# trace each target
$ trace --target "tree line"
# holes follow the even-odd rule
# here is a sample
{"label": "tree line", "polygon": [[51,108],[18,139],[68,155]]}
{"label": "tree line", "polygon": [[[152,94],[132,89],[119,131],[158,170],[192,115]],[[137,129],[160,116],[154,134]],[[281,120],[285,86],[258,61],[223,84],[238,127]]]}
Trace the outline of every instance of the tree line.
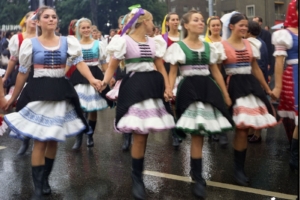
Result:
{"label": "tree line", "polygon": [[[167,8],[166,4],[157,0],[88,0],[56,0],[54,3],[55,8],[59,17],[59,22],[60,32],[67,35],[68,25],[72,19],[78,19],[82,17],[89,18],[102,32],[108,33],[109,29],[113,28],[117,28],[117,21],[120,16],[129,13],[128,7],[135,4],[141,4],[141,6],[149,11],[153,14],[155,24],[160,25],[164,17],[167,12]],[[19,24],[19,23],[24,15],[31,10],[30,7],[30,1],[24,0],[0,0],[0,5],[1,9],[0,14],[0,25],[7,24]],[[110,26],[106,26],[108,22]]]}

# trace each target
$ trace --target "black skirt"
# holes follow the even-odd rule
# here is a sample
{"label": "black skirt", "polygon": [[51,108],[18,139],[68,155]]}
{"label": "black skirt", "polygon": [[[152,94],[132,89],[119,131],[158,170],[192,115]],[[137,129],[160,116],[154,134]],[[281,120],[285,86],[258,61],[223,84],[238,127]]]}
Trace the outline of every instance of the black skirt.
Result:
{"label": "black skirt", "polygon": [[170,106],[164,100],[164,91],[165,89],[163,76],[159,72],[155,71],[149,72],[133,72],[128,74],[124,77],[120,86],[118,98],[118,102],[116,112],[116,119],[115,124],[117,125],[120,119],[127,113],[130,106],[148,99],[162,99],[167,111],[171,114]]}
{"label": "black skirt", "polygon": [[32,78],[24,88],[17,102],[16,107],[17,112],[24,108],[28,103],[36,101],[62,101],[66,100],[70,102],[75,108],[75,110],[78,116],[82,121],[86,127],[85,132],[89,132],[89,127],[87,122],[82,112],[80,105],[79,99],[75,89],[68,80],[63,77],[61,78],[42,77],[40,78]]}
{"label": "black skirt", "polygon": [[[72,74],[69,80],[73,85],[74,86],[76,86],[78,84],[90,84],[88,80],[76,69]],[[94,77],[95,78],[99,80],[103,80],[104,78],[104,76],[102,72],[98,66],[89,66],[89,68],[91,72]],[[106,100],[109,107],[113,107],[114,103],[106,97],[106,95],[110,90],[108,86],[102,93],[99,93],[102,97],[103,98]]]}
{"label": "black skirt", "polygon": [[257,97],[265,104],[267,108],[269,113],[273,115],[275,114],[273,111],[272,107],[266,95],[258,80],[251,74],[237,74],[239,75],[234,75],[230,76],[228,87],[228,92],[232,101],[232,105],[230,109],[230,112],[232,116],[233,110],[233,106],[238,98],[244,97],[249,95],[251,94]]}
{"label": "black skirt", "polygon": [[[4,86],[7,90],[7,93],[9,93],[10,88],[15,85],[18,73],[19,73],[19,66],[18,66],[14,68],[9,78],[4,85]],[[30,70],[29,75],[26,82],[28,82],[33,78],[33,74],[34,70],[33,71],[33,66],[31,66]]]}

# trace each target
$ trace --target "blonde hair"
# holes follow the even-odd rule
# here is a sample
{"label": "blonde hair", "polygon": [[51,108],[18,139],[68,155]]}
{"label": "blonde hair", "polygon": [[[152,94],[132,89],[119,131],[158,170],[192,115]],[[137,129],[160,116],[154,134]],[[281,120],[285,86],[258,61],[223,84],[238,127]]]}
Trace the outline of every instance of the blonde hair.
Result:
{"label": "blonde hair", "polygon": [[79,41],[81,38],[80,31],[79,33],[80,25],[83,21],[84,22],[88,22],[92,27],[92,23],[90,19],[86,18],[82,18],[78,20],[76,24],[76,36]]}
{"label": "blonde hair", "polygon": [[[144,13],[145,13],[144,15],[140,15],[137,20],[132,26],[129,30],[129,34],[133,32],[133,31],[141,26],[144,21],[150,19],[152,16],[152,14],[148,11],[144,9]],[[128,22],[133,18],[135,14],[131,12],[128,16],[127,21]]]}

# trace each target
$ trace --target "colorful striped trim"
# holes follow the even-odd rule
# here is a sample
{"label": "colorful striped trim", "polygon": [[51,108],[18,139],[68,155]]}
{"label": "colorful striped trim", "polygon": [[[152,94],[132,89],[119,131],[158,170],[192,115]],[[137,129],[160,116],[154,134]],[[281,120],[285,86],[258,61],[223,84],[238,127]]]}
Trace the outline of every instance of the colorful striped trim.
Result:
{"label": "colorful striped trim", "polygon": [[239,107],[234,107],[233,110],[233,116],[236,116],[240,114],[245,114],[253,116],[260,115],[262,115],[269,114],[267,109],[264,105],[264,107],[251,108],[242,106],[237,106]]}
{"label": "colorful striped trim", "polygon": [[137,117],[141,119],[145,119],[149,118],[158,117],[160,118],[165,115],[169,115],[169,114],[164,107],[160,108],[146,109],[141,109],[134,107],[130,107],[128,111],[124,116],[124,117],[129,116],[133,116]]}

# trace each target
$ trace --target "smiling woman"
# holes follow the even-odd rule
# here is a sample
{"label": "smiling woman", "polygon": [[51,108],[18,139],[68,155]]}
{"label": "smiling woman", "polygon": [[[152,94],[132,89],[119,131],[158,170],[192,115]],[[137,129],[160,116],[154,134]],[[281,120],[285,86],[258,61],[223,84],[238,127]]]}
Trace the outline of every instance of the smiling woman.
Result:
{"label": "smiling woman", "polygon": [[[105,95],[110,90],[108,89],[101,93],[101,94],[89,84],[89,82],[77,69],[71,74],[70,80],[74,87],[79,97],[81,107],[83,111],[89,113],[89,124],[92,129],[93,133],[88,135],[87,144],[88,147],[94,147],[93,134],[96,126],[97,118],[97,111],[103,110],[109,106],[112,106],[112,101],[107,100]],[[84,62],[87,64],[90,70],[94,77],[98,79],[103,79],[104,76],[102,71],[99,69],[100,64],[104,72],[107,68],[106,59],[106,43],[98,40],[94,40],[91,36],[92,30],[92,24],[90,20],[86,18],[82,18],[77,21],[76,26],[76,36],[80,43],[82,50]],[[76,136],[76,141],[72,149],[79,149],[82,143],[83,132]]]}
{"label": "smiling woman", "polygon": [[[51,194],[51,189],[48,182],[48,178],[51,172],[56,154],[58,141],[65,141],[67,137],[76,135],[80,133],[84,130],[88,131],[89,127],[81,111],[77,93],[65,77],[65,71],[66,63],[76,65],[79,71],[88,79],[90,84],[95,88],[100,88],[101,81],[95,79],[86,65],[83,61],[80,44],[74,36],[66,37],[62,37],[56,36],[54,32],[57,26],[58,21],[58,17],[54,9],[49,7],[41,7],[35,16],[40,36],[29,39],[25,39],[22,44],[20,50],[19,61],[20,65],[15,88],[11,97],[5,106],[6,110],[17,98],[21,92],[21,94],[18,100],[15,112],[4,116],[4,120],[11,130],[11,136],[22,138],[25,136],[34,139],[34,145],[31,162],[32,166],[32,175],[35,189],[33,199],[42,199],[42,194]],[[33,73],[33,77],[24,88],[23,88],[31,70]]]}
{"label": "smiling woman", "polygon": [[234,148],[234,165],[235,163],[234,176],[236,181],[239,185],[246,186],[249,184],[249,178],[245,175],[244,168],[247,149],[247,138],[249,129],[252,128],[256,130],[275,126],[278,123],[273,115],[273,111],[270,103],[267,98],[266,93],[271,95],[271,91],[265,80],[262,72],[257,63],[256,59],[260,59],[260,43],[254,42],[256,41],[244,39],[246,37],[248,30],[248,21],[246,16],[240,13],[232,13],[225,16],[229,19],[229,24],[226,23],[226,27],[230,28],[229,39],[214,43],[219,50],[220,54],[219,63],[223,64],[227,77],[227,81],[228,92],[232,101],[232,105],[230,109],[235,125],[235,135],[233,144]]}

